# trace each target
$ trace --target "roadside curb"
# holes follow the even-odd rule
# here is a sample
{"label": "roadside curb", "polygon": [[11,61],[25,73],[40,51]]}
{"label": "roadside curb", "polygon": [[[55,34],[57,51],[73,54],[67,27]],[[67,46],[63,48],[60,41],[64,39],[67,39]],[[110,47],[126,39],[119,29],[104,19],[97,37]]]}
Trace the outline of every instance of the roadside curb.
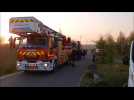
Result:
{"label": "roadside curb", "polygon": [[8,77],[9,77],[23,73],[21,72],[16,72],[14,73],[8,74],[0,77],[0,80],[4,79]]}

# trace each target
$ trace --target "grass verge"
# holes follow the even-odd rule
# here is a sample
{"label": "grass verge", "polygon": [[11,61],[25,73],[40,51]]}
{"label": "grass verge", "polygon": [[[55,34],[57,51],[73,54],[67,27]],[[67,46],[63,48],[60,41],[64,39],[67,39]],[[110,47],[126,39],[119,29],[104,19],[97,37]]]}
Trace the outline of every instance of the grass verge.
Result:
{"label": "grass verge", "polygon": [[97,72],[101,75],[102,79],[102,81],[97,81],[99,82],[94,81],[92,77],[91,70],[89,69],[84,73],[81,79],[81,81],[80,86],[83,87],[120,87],[127,86],[128,76],[128,65],[118,64],[97,64]]}
{"label": "grass verge", "polygon": [[16,50],[14,49],[10,49],[8,45],[0,45],[0,76],[1,76],[12,73],[16,72],[16,66],[15,68],[16,64]]}

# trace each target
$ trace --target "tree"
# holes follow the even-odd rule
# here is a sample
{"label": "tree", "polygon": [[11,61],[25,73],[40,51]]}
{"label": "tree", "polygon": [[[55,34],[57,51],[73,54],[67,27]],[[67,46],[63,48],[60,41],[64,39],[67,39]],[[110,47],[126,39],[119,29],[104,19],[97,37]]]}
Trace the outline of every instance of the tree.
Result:
{"label": "tree", "polygon": [[117,43],[121,45],[125,43],[126,41],[126,39],[123,32],[120,32],[118,37],[117,38]]}
{"label": "tree", "polygon": [[128,41],[129,46],[133,40],[134,42],[134,31],[132,31],[128,37],[127,39]]}
{"label": "tree", "polygon": [[100,54],[101,52],[98,54],[96,56],[97,62],[102,63],[106,62],[104,60],[105,55],[105,51],[106,43],[102,35],[97,42],[96,40],[96,47],[99,49],[103,49],[104,50],[103,54],[104,55]]}
{"label": "tree", "polygon": [[108,34],[106,38],[106,44],[112,46],[116,43],[115,42],[112,35],[110,34]]}
{"label": "tree", "polygon": [[96,47],[100,49],[104,49],[105,47],[106,42],[105,41],[102,35],[98,41],[96,41]]}
{"label": "tree", "polygon": [[113,63],[115,55],[115,42],[113,36],[110,34],[108,34],[106,38],[106,45],[105,49],[106,53],[105,51],[106,54],[105,57],[106,55],[105,59],[107,63]]}
{"label": "tree", "polygon": [[[125,37],[123,32],[120,32],[118,37],[117,40],[117,44],[116,42],[117,48],[116,46],[117,51],[116,49],[117,53],[117,54],[120,58],[121,60],[122,58],[122,62],[125,64],[128,64],[129,59],[128,61],[129,57],[129,47],[128,42],[129,42],[127,38]],[[131,42],[131,38],[129,38],[130,40]],[[133,33],[132,35],[134,36]],[[134,38],[134,37],[133,36],[133,38]]]}
{"label": "tree", "polygon": [[[114,57],[115,51],[114,53],[115,49],[114,51],[115,46],[115,42],[111,34],[108,34],[105,40],[104,37],[101,36],[97,42],[96,43],[96,47],[99,49],[103,49],[104,50],[104,54],[103,61],[100,62],[107,63],[113,63]],[[102,59],[101,58],[101,60],[102,60]]]}
{"label": "tree", "polygon": [[116,46],[117,44],[117,50],[118,54],[123,55],[123,54],[125,51],[123,50],[126,50],[127,44],[127,42],[126,37],[125,37],[123,32],[120,32],[118,38],[117,36],[117,41]]}

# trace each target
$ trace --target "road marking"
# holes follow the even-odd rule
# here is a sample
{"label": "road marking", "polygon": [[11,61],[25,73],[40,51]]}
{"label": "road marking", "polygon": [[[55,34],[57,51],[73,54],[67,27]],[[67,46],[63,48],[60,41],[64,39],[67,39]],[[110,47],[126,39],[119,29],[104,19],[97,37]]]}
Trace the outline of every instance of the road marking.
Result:
{"label": "road marking", "polygon": [[16,72],[11,74],[5,75],[0,77],[0,80],[13,76],[18,75],[24,72]]}

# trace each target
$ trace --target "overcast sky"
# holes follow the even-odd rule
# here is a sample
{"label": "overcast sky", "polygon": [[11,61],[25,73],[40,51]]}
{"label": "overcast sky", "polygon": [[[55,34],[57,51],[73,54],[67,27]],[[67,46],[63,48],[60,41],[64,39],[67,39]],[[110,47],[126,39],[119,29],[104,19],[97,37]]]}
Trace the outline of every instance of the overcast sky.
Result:
{"label": "overcast sky", "polygon": [[[44,23],[44,24],[57,31],[59,31],[59,27],[65,35],[72,37],[72,39],[79,40],[81,35],[82,42],[85,43],[88,41],[97,40],[101,34],[102,35],[109,33],[113,33],[112,34],[115,38],[121,30],[123,32],[127,35],[132,31],[133,27],[133,20],[134,14],[131,12],[76,12],[78,13],[74,12],[4,12],[0,13],[0,22],[1,20],[0,27],[1,35],[7,37],[9,37],[10,36],[9,29],[9,18],[14,17],[20,17],[33,16],[35,17]],[[9,38],[6,38],[6,39],[7,40]]]}

